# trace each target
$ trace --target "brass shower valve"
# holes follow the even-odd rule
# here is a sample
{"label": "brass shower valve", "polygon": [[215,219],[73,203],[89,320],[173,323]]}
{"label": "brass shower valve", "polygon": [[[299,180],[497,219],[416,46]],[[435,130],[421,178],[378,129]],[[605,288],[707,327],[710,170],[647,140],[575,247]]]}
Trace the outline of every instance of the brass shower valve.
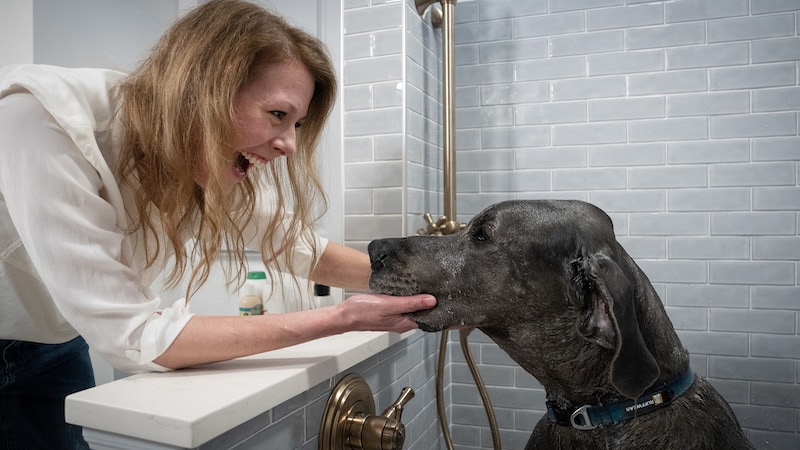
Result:
{"label": "brass shower valve", "polygon": [[405,427],[401,420],[403,406],[414,396],[414,390],[407,386],[401,393],[397,400],[379,416],[360,413],[347,419],[348,423],[346,441],[350,442],[350,448],[357,450],[377,450],[402,449],[405,439]]}
{"label": "brass shower valve", "polygon": [[405,440],[405,427],[401,420],[403,406],[416,395],[411,387],[404,388],[394,403],[384,410],[380,416],[375,414],[375,407],[371,390],[362,377],[356,374],[349,374],[342,379],[333,390],[324,410],[319,436],[318,450],[401,450]]}

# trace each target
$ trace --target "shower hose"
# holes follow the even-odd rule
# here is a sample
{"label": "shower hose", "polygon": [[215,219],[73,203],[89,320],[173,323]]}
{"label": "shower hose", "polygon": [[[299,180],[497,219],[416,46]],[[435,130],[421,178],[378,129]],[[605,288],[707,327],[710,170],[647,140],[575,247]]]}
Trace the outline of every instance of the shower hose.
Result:
{"label": "shower hose", "polygon": [[[497,422],[494,413],[489,396],[484,384],[475,364],[468,346],[467,338],[474,328],[464,328],[459,331],[460,345],[480,395],[489,422],[494,450],[501,450],[501,444]],[[453,445],[448,426],[445,409],[443,386],[445,359],[449,334],[448,330],[443,330],[441,336],[436,381],[437,397],[437,410],[446,446],[448,450],[453,450]]]}

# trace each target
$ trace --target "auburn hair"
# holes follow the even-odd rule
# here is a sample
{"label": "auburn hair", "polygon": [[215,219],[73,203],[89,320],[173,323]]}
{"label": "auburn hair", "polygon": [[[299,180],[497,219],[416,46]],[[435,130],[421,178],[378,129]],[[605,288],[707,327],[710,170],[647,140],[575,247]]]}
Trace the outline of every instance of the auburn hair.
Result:
{"label": "auburn hair", "polygon": [[[160,39],[140,66],[121,83],[122,102],[120,116],[125,131],[120,162],[121,179],[135,191],[135,211],[128,211],[133,221],[129,233],[142,233],[148,268],[171,252],[176,262],[165,280],[166,287],[174,287],[188,275],[187,300],[207,280],[213,263],[220,259],[229,284],[243,282],[247,267],[243,229],[253,218],[257,198],[267,192],[275,210],[268,224],[258,224],[264,233],[260,243],[261,256],[266,263],[301,239],[309,240],[314,256],[317,251],[307,234],[328,206],[318,174],[315,155],[317,145],[336,98],[336,75],[327,50],[318,39],[258,5],[238,0],[214,0],[197,7],[175,22]],[[303,126],[297,130],[296,153],[289,158],[278,158],[269,163],[267,170],[250,170],[244,182],[237,184],[232,192],[224,184],[237,156],[234,144],[236,118],[233,106],[238,93],[266,65],[285,62],[300,63],[310,71],[315,83],[313,96]],[[196,183],[197,164],[203,164],[208,178],[203,188]],[[291,252],[285,252],[286,267],[277,268],[294,275]],[[277,232],[285,233],[284,239],[276,245],[271,237]]]}

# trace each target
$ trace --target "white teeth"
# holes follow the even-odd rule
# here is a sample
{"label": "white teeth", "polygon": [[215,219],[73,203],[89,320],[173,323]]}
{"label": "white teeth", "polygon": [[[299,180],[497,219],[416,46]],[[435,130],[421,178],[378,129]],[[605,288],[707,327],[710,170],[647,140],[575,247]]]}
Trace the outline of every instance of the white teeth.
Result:
{"label": "white teeth", "polygon": [[243,153],[243,156],[254,166],[258,168],[263,168],[266,164],[266,162],[258,157],[250,153]]}

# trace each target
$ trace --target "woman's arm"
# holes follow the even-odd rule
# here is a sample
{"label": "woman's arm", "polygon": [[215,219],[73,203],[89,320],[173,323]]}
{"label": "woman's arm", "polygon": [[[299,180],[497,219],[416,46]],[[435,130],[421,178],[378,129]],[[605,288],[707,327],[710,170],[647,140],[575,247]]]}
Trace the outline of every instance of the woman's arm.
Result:
{"label": "woman's arm", "polygon": [[[396,297],[373,294],[357,294],[334,306],[292,313],[242,317],[193,316],[169,348],[153,362],[162,366],[174,369],[230,359],[282,348],[319,338],[349,331],[385,331],[402,332],[417,328],[416,324],[404,316],[405,313],[433,307],[436,302],[431,295],[417,295],[409,297]],[[368,255],[329,241],[312,274],[312,278],[318,282],[344,288],[366,290],[371,269]]]}
{"label": "woman's arm", "polygon": [[394,297],[374,294],[357,294],[334,306],[285,314],[267,314],[259,316],[193,316],[167,350],[153,361],[163,367],[174,369],[220,361],[265,352],[348,331],[385,331],[402,332],[417,328],[416,324],[402,314],[432,307],[437,303],[432,296],[425,294],[406,297]]}
{"label": "woman's arm", "polygon": [[364,291],[368,290],[368,284],[371,271],[369,255],[333,242],[329,242],[311,274],[312,280],[322,284],[348,289],[352,289]]}

